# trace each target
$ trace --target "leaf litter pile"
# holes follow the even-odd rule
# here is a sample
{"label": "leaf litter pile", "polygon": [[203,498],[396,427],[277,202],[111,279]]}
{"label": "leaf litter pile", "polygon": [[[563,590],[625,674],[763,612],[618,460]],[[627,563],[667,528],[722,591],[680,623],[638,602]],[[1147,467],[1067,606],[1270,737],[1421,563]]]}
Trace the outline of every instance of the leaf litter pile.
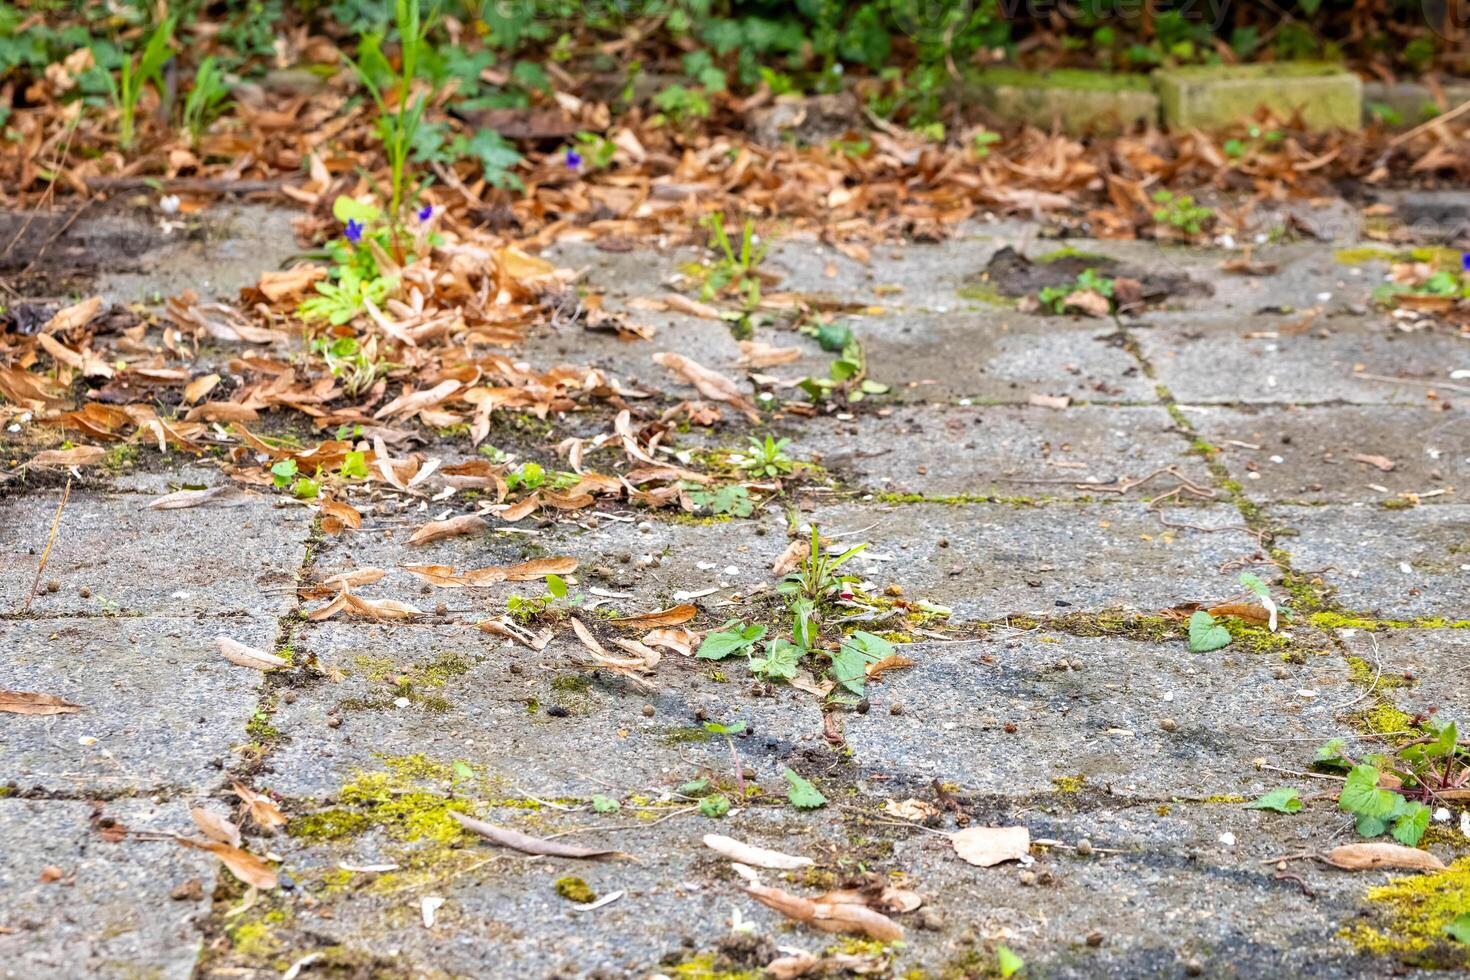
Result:
{"label": "leaf litter pile", "polygon": [[[75,113],[65,98],[86,58],[73,57],[34,83],[10,124],[23,138],[0,148],[5,202],[18,209],[161,186],[166,214],[207,212],[221,194],[267,195],[298,206],[297,232],[319,257],[266,271],[235,297],[209,301],[186,289],[152,309],[13,297],[0,332],[0,418],[57,433],[56,443],[7,461],[6,482],[84,479],[121,446],[214,462],[230,484],[163,494],[148,506],[163,512],[236,508],[263,494],[309,509],[327,536],[399,530],[410,550],[489,531],[699,514],[740,517],[775,506],[804,479],[771,436],[721,464],[689,451],[685,431],[755,433],[778,418],[836,412],[886,390],[868,371],[861,345],[831,320],[844,304],[777,290],[760,269],[757,223],[779,220],[794,236],[824,241],[863,264],[878,241],[945,239],[965,220],[988,215],[1043,216],[1096,237],[1205,241],[1166,186],[1245,193],[1246,204],[1213,231],[1247,230],[1252,208],[1326,192],[1341,178],[1385,185],[1405,171],[1424,179],[1470,179],[1464,119],[1400,139],[1307,134],[1280,120],[1259,119],[1286,136],[1234,150],[1249,131],[1083,141],[1027,127],[994,134],[978,123],[947,143],[860,114],[827,146],[758,141],[755,120],[773,97],[721,95],[701,126],[670,126],[637,105],[616,115],[590,84],[562,72],[533,108],[503,121],[530,128],[502,160],[435,161],[400,201],[402,174],[381,146],[382,117],[350,70],[331,74],[313,96],[256,88],[206,131],[189,139],[141,118],[140,146],[123,153],[108,113]],[[895,610],[921,633],[942,623],[948,610],[896,594],[878,596],[848,565],[864,546],[842,548],[811,526],[775,564],[769,589],[706,607],[695,592],[664,608],[636,609],[578,579],[579,559],[563,555],[474,568],[414,562],[398,568],[427,593],[478,596],[505,583],[532,583],[545,594],[515,597],[474,625],[500,642],[540,653],[559,637],[575,640],[578,663],[613,677],[631,696],[656,689],[673,664],[744,658],[758,684],[790,686],[822,704],[828,741],[841,745],[841,710],[867,711],[866,686],[915,664],[879,633],[842,625],[880,622]],[[814,887],[801,874],[822,860],[708,833],[702,842],[728,864],[730,891],[811,930],[876,940],[878,947],[781,948],[758,963],[772,977],[881,973],[935,899],[907,875],[866,872]],[[1342,783],[1336,802],[1364,840],[1287,856],[1348,870],[1445,868],[1420,845],[1436,806],[1470,797],[1470,752],[1454,727],[1422,719],[1392,754],[1353,758],[1325,744],[1312,766]],[[974,869],[1032,865],[1051,852],[1101,853],[1089,843],[1034,838],[1026,825],[986,826],[936,780],[932,798],[885,799],[882,818]],[[284,885],[270,837],[296,817],[269,791],[234,782],[230,815],[194,806],[181,846],[213,855],[248,890],[243,909]],[[614,254],[651,239],[709,245],[712,258],[680,291],[635,299],[632,311],[610,311],[574,270],[540,257],[551,244],[587,242]],[[637,311],[669,311],[743,327],[779,321],[796,341],[838,355],[831,377],[784,384],[767,371],[800,359],[804,348],[744,336],[741,379],[665,347]],[[333,569],[299,587],[306,621],[422,622],[432,615],[402,594],[381,595],[386,568]],[[1399,256],[1377,301],[1405,324],[1469,326],[1464,279],[1431,258]],[[1018,291],[1025,309],[1105,317],[1167,294],[1177,286],[1078,269]],[[629,382],[585,363],[529,363],[524,341],[552,325],[613,334],[663,370],[663,386]],[[1276,634],[1286,613],[1259,579],[1243,574],[1241,597],[1166,611],[1197,654],[1228,648],[1240,623]],[[700,778],[664,795],[657,820],[693,814],[717,820],[747,804],[747,776],[737,751],[744,724],[703,721],[703,733],[729,746],[735,779]],[[625,862],[639,856],[614,846],[580,846],[447,810],[466,838],[531,859]],[[557,427],[556,460],[545,466],[496,447],[507,419],[530,417]],[[76,715],[87,708],[46,693],[1,690],[0,713],[36,716]],[[475,125],[412,81],[388,93],[400,106],[418,97],[432,124],[469,137]],[[294,671],[287,658],[219,635],[220,660],[245,672]],[[799,813],[835,809],[815,777],[786,769],[786,804]],[[338,66],[345,56],[331,39],[302,32],[291,44],[301,60]],[[1292,815],[1306,804],[1285,786],[1246,805]],[[597,165],[557,140],[594,133]],[[1022,969],[1015,953],[996,944],[993,959],[1001,976]],[[444,898],[418,897],[424,928],[433,928]],[[624,801],[596,796],[573,811],[618,812]],[[572,906],[587,915],[623,896],[617,892]],[[1226,271],[1264,276],[1246,251]],[[109,839],[151,836],[112,825]],[[394,869],[374,864],[347,872],[371,876]],[[736,907],[735,935],[751,933]]]}

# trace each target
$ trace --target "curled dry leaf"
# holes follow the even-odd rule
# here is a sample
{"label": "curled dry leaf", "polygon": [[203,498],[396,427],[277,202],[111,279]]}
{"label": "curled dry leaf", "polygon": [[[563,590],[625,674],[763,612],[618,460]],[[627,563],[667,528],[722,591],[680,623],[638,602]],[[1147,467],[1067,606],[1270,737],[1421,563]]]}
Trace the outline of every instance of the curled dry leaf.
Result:
{"label": "curled dry leaf", "polygon": [[240,830],[233,822],[201,807],[195,807],[190,810],[190,817],[198,828],[207,836],[213,840],[238,848],[240,844]]}
{"label": "curled dry leaf", "polygon": [[44,334],[66,333],[84,326],[97,316],[102,307],[102,297],[95,296],[59,310],[40,330]]}
{"label": "curled dry leaf", "polygon": [[706,398],[727,403],[743,412],[751,422],[757,422],[760,418],[753,405],[744,395],[736,383],[723,375],[707,368],[680,354],[668,352],[660,352],[653,355],[653,361],[682,377],[691,384]]}
{"label": "curled dry leaf", "polygon": [[923,897],[913,890],[890,886],[879,880],[861,888],[851,887],[831,890],[814,901],[831,904],[860,904],[886,914],[900,914],[915,911],[923,905]]}
{"label": "curled dry leaf", "polygon": [[344,502],[328,498],[323,498],[320,505],[323,516],[322,523],[322,529],[327,533],[336,534],[349,527],[355,529],[360,528],[362,521],[361,512]]}
{"label": "curled dry leaf", "polygon": [[686,603],[662,610],[609,620],[613,625],[625,628],[642,629],[679,626],[693,619],[699,611],[693,604]]}
{"label": "curled dry leaf", "polygon": [[209,374],[194,378],[183,390],[183,403],[192,405],[203,398],[219,384],[222,379],[219,374]]}
{"label": "curled dry leaf", "polygon": [[902,819],[919,822],[939,814],[939,808],[925,801],[915,798],[911,798],[901,801],[889,799],[885,802],[882,808],[884,812]]}
{"label": "curled dry leaf", "polygon": [[241,849],[219,841],[202,842],[184,838],[177,838],[179,843],[183,846],[213,853],[231,872],[234,876],[246,885],[267,890],[274,889],[278,882],[276,871],[263,860]]}
{"label": "curled dry leaf", "polygon": [[1401,868],[1428,871],[1444,870],[1446,865],[1434,854],[1420,849],[1387,842],[1364,842],[1338,846],[1327,852],[1321,857],[1328,863],[1347,870],[1365,870],[1379,868]]}
{"label": "curled dry leaf", "polygon": [[1353,461],[1372,466],[1384,472],[1392,471],[1396,465],[1394,461],[1384,456],[1359,453],[1353,453],[1350,457]]}
{"label": "curled dry leaf", "polygon": [[645,669],[652,670],[660,662],[662,655],[657,651],[635,640],[618,637],[613,637],[612,642],[628,652],[641,659]]}
{"label": "curled dry leaf", "polygon": [[474,515],[460,515],[446,520],[427,523],[416,530],[408,540],[409,545],[419,545],[450,537],[475,533],[485,530],[488,526],[482,518]]}
{"label": "curled dry leaf", "polygon": [[574,572],[578,565],[578,560],[571,557],[532,560],[513,566],[502,567],[494,566],[470,570],[457,575],[451,566],[433,565],[405,565],[404,569],[428,584],[446,588],[485,587],[507,581],[531,581],[551,575],[565,575]]}
{"label": "curled dry leaf", "polygon": [[373,567],[365,567],[331,575],[320,582],[322,586],[338,589],[345,588],[353,588],[373,584],[383,579],[386,574],[384,569]]}
{"label": "curled dry leaf", "polygon": [[234,507],[246,505],[252,496],[241,488],[227,485],[217,487],[195,490],[181,490],[158,497],[148,504],[148,509],[157,510],[168,510],[185,509],[204,506],[215,507]]}
{"label": "curled dry leaf", "polygon": [[644,662],[641,657],[634,659],[616,657],[604,648],[588,628],[576,617],[571,617],[571,623],[578,638],[598,662],[610,667],[625,669],[635,669],[644,667]]}
{"label": "curled dry leaf", "polygon": [[738,342],[741,353],[739,360],[740,367],[763,368],[790,363],[799,359],[802,353],[801,348],[795,347],[779,348],[759,341],[743,340]]}
{"label": "curled dry leaf", "polygon": [[864,904],[836,903],[810,900],[776,888],[749,883],[745,890],[752,897],[787,916],[826,932],[862,934],[874,939],[889,941],[901,939],[905,933],[902,926]]}
{"label": "curled dry leaf", "polygon": [[0,712],[29,715],[49,715],[75,713],[81,710],[79,706],[63,700],[53,695],[4,689],[0,689]]}
{"label": "curled dry leaf", "polygon": [[252,820],[259,826],[267,830],[287,824],[288,820],[274,800],[264,794],[258,793],[237,782],[232,782],[232,788],[235,793],[245,804]]}
{"label": "curled dry leaf", "polygon": [[965,861],[977,866],[986,867],[1011,860],[1017,860],[1029,853],[1030,837],[1028,828],[1021,826],[1008,827],[971,827],[955,832],[951,837],[955,851]]}
{"label": "curled dry leaf", "polygon": [[642,638],[642,642],[649,646],[666,648],[684,656],[692,656],[701,637],[699,633],[682,629],[657,629],[648,633]]}
{"label": "curled dry leaf", "polygon": [[503,828],[465,815],[451,809],[448,814],[467,829],[498,845],[534,855],[584,859],[610,857],[626,858],[631,856],[621,851],[610,849],[591,849],[533,837],[508,828]]}
{"label": "curled dry leaf", "polygon": [[257,284],[257,289],[272,303],[304,293],[308,287],[327,275],[327,270],[322,266],[304,263],[287,270],[275,270],[263,272]]}
{"label": "curled dry leaf", "polygon": [[61,450],[46,450],[36,454],[29,461],[29,465],[43,467],[66,467],[95,464],[102,461],[107,455],[107,451],[100,447],[83,445]]}
{"label": "curled dry leaf", "polygon": [[883,658],[876,662],[867,664],[865,668],[866,676],[870,679],[876,679],[887,671],[906,668],[913,666],[914,662],[911,658],[895,654]]}
{"label": "curled dry leaf", "polygon": [[804,538],[790,543],[773,564],[771,568],[772,573],[778,576],[784,576],[800,565],[807,557],[810,551],[810,542]]}
{"label": "curled dry leaf", "polygon": [[757,867],[776,870],[787,870],[810,866],[815,863],[811,858],[796,856],[747,844],[726,836],[706,833],[703,838],[704,844],[730,860]]}
{"label": "curled dry leaf", "polygon": [[533,633],[516,623],[507,616],[503,616],[477,623],[477,628],[485,632],[510,639],[538,652],[544,649],[553,637],[551,630],[547,629],[537,633]]}
{"label": "curled dry leaf", "polygon": [[1207,610],[1214,617],[1229,616],[1248,622],[1261,625],[1267,625],[1271,619],[1270,611],[1261,605],[1252,603],[1228,603],[1212,607]]}
{"label": "curled dry leaf", "polygon": [[391,619],[406,619],[422,615],[422,611],[409,604],[387,599],[379,600],[370,600],[359,597],[347,592],[341,592],[331,602],[308,613],[306,618],[311,621],[320,621],[334,616],[340,612],[346,612],[350,615],[376,620]]}
{"label": "curled dry leaf", "polygon": [[246,645],[225,636],[218,636],[217,641],[222,655],[230,662],[239,666],[262,670],[268,670],[289,665],[287,661],[282,658]]}

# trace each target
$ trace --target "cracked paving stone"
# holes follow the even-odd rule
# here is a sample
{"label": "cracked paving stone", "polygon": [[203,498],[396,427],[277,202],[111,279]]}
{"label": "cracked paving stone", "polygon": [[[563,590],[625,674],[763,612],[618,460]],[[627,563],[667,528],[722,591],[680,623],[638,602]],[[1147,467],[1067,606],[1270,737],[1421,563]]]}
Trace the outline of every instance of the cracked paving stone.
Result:
{"label": "cracked paving stone", "polygon": [[731,764],[728,744],[704,730],[701,722],[746,723],[748,733],[735,739],[742,761],[762,779],[779,779],[782,766],[799,752],[826,749],[819,706],[813,697],[788,687],[774,688],[770,697],[753,697],[743,662],[717,668],[668,652],[645,690],[594,664],[566,625],[539,654],[474,629],[324,623],[303,628],[296,647],[315,655],[320,668],[343,679],[324,681],[279,707],[271,722],[288,740],[271,755],[269,787],[290,796],[319,798],[334,793],[357,773],[383,770],[391,759],[420,753],[446,764],[459,760],[481,767],[519,791],[545,797],[674,788],[707,768],[724,770]]}
{"label": "cracked paving stone", "polygon": [[774,241],[760,269],[781,275],[781,280],[765,292],[787,292],[816,296],[829,295],[844,302],[941,313],[963,309],[969,302],[960,293],[1005,242],[994,236],[1002,227],[973,225],[974,235],[930,244],[880,245],[870,248],[870,261],[863,264],[820,242],[789,240]]}
{"label": "cracked paving stone", "polygon": [[[210,855],[182,847],[172,840],[129,839],[110,844],[93,828],[94,804],[73,801],[0,799],[0,848],[7,856],[0,866],[0,975],[26,980],[60,980],[82,976],[184,980],[192,976],[201,944],[200,926],[208,914],[219,863]],[[194,830],[184,801],[161,804],[129,799],[100,806],[100,815],[136,830],[182,832]],[[172,891],[197,879],[198,889],[185,888],[190,898],[172,899]],[[47,868],[61,869],[61,880],[43,880]]]}
{"label": "cracked paving stone", "polygon": [[[1470,484],[1470,413],[1427,407],[1333,406],[1290,407],[1249,411],[1213,406],[1190,406],[1183,409],[1203,440],[1220,450],[1216,456],[1251,499],[1313,503],[1375,503],[1404,494],[1441,493],[1424,499],[1425,503],[1455,503]],[[1394,465],[1388,472],[1374,464],[1352,459],[1354,455],[1384,457]]]}
{"label": "cracked paving stone", "polygon": [[[37,616],[64,616],[109,613],[158,616],[237,615],[274,620],[292,608],[295,574],[303,558],[312,512],[279,504],[271,497],[259,496],[243,506],[224,509],[149,510],[149,496],[131,494],[100,496],[73,494],[65,508],[57,536],[30,612]],[[20,557],[0,568],[0,612],[19,614],[34,580],[36,565],[44,549],[60,496],[47,492],[0,501],[0,553]],[[45,588],[51,579],[60,583],[55,593]]]}
{"label": "cracked paving stone", "polygon": [[10,783],[19,790],[107,796],[175,789],[199,792],[221,780],[221,769],[232,761],[231,748],[246,739],[246,725],[255,710],[259,671],[230,664],[220,655],[215,637],[222,632],[251,647],[272,650],[277,630],[276,622],[222,619],[203,621],[146,617],[11,620],[5,625],[7,668],[3,686],[55,695],[82,707],[80,712],[45,716],[7,716],[0,733],[0,783]]}
{"label": "cracked paving stone", "polygon": [[802,526],[812,521],[844,547],[867,541],[870,546],[847,567],[882,589],[890,584],[902,585],[906,600],[926,600],[952,609],[954,622],[993,619],[1014,613],[1053,615],[1120,607],[1153,611],[1187,601],[1229,596],[1239,590],[1234,571],[1220,571],[1223,564],[1256,553],[1255,536],[1234,529],[1212,533],[1164,526],[1159,519],[1222,528],[1241,525],[1238,511],[1225,505],[1149,510],[1141,503],[1032,507],[996,504],[921,503],[886,506],[851,504],[811,506],[802,513]]}
{"label": "cracked paving stone", "polygon": [[1395,629],[1376,631],[1344,629],[1338,631],[1352,655],[1362,660],[1379,680],[1375,687],[1400,709],[1411,714],[1425,714],[1437,710],[1437,722],[1455,721],[1463,727],[1470,722],[1463,713],[1470,704],[1470,684],[1465,667],[1470,661],[1470,630],[1459,629]]}
{"label": "cracked paving stone", "polygon": [[[909,644],[900,649],[916,666],[887,675],[869,689],[870,712],[847,720],[846,739],[862,769],[919,788],[936,778],[958,783],[962,790],[1020,798],[1082,785],[1120,797],[1204,798],[1220,794],[1264,793],[1275,778],[1257,771],[1253,759],[1274,749],[1259,738],[1264,730],[1277,739],[1332,730],[1333,706],[1356,694],[1340,657],[1309,655],[1306,663],[1287,666],[1288,677],[1274,677],[1282,659],[1270,653],[1229,648],[1205,654],[1189,653],[1185,639],[1160,642],[1041,633],[1006,637],[999,627],[997,636],[979,641]],[[1163,718],[1175,721],[1174,732],[1160,726]]]}
{"label": "cracked paving stone", "polygon": [[[1364,912],[1360,901],[1364,885],[1381,883],[1389,874],[1354,875],[1314,863],[1294,861],[1291,872],[1302,877],[1315,894],[1308,897],[1296,881],[1275,879],[1275,868],[1261,859],[1311,849],[1338,832],[1342,820],[1328,807],[1314,806],[1294,816],[1245,809],[1238,803],[1141,805],[1088,796],[1085,789],[1075,800],[1039,810],[1032,806],[971,804],[979,824],[1027,824],[1034,839],[1089,840],[1096,850],[1085,859],[1070,848],[1033,847],[1034,863],[1025,869],[1013,864],[978,869],[957,861],[947,841],[935,835],[913,835],[895,844],[894,861],[955,927],[970,924],[979,935],[1007,929],[1007,944],[1044,976],[1066,978],[1184,977],[1188,960],[1199,960],[1204,976],[1382,977],[1383,963],[1358,953],[1339,933]],[[981,946],[970,948],[956,941],[959,928],[948,927],[936,938],[948,955],[929,955],[924,964],[966,963],[982,971],[994,960]],[[1100,934],[1097,947],[1083,941],[1092,933]]]}
{"label": "cracked paving stone", "polygon": [[[1180,403],[1267,403],[1308,404],[1326,403],[1424,405],[1435,382],[1448,382],[1449,371],[1463,356],[1463,341],[1445,332],[1398,333],[1386,320],[1369,317],[1319,318],[1301,333],[1285,332],[1303,317],[1299,314],[1214,319],[1182,314],[1151,314],[1128,325],[1159,380]],[[1408,383],[1375,381],[1361,375],[1409,379]]]}
{"label": "cracked paving stone", "polygon": [[[1210,476],[1199,457],[1188,454],[1189,444],[1172,430],[1175,423],[1161,407],[1079,406],[1062,411],[1028,406],[945,407],[903,406],[884,416],[864,414],[848,421],[823,416],[806,422],[793,435],[792,455],[814,457],[845,485],[881,493],[1040,499],[1081,497],[1099,493],[1085,484],[1107,484],[1142,476],[1171,464],[1200,486],[1210,487]],[[1143,486],[1139,493],[1164,492],[1179,482],[1166,476]]]}
{"label": "cracked paving stone", "polygon": [[1347,612],[1394,620],[1420,617],[1464,619],[1470,609],[1470,506],[1458,503],[1398,510],[1360,506],[1272,507],[1268,512],[1271,520],[1296,534],[1282,539],[1297,572],[1321,577],[1335,592],[1336,604]]}

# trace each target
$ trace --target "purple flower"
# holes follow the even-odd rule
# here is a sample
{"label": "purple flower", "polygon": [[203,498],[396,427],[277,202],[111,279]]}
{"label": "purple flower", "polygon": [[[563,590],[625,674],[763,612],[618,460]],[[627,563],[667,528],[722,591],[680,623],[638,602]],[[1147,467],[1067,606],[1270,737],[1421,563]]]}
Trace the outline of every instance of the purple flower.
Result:
{"label": "purple flower", "polygon": [[1470,253],[1462,253],[1462,271],[1470,274]]}
{"label": "purple flower", "polygon": [[349,219],[345,226],[344,237],[351,243],[355,244],[361,241],[364,231],[364,225],[353,219]]}
{"label": "purple flower", "polygon": [[432,217],[433,211],[433,205],[426,205],[416,213],[420,222],[426,222]]}
{"label": "purple flower", "polygon": [[566,166],[572,170],[577,170],[581,165],[583,161],[582,156],[573,149],[568,148],[566,152],[565,159]]}

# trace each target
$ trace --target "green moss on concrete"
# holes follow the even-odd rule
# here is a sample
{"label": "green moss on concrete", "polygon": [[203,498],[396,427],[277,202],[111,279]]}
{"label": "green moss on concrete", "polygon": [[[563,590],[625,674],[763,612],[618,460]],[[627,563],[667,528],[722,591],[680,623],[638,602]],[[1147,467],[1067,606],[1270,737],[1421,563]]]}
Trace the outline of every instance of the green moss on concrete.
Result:
{"label": "green moss on concrete", "polygon": [[1470,909],[1470,857],[1458,859],[1446,870],[1432,874],[1401,877],[1367,891],[1365,898],[1372,911],[1369,922],[1353,923],[1340,934],[1361,951],[1377,955],[1395,957],[1413,966],[1453,969],[1470,969],[1470,946],[1457,943],[1444,933],[1445,926]]}
{"label": "green moss on concrete", "polygon": [[1362,658],[1349,655],[1346,659],[1351,681],[1363,687],[1371,686],[1377,689],[1392,689],[1412,686],[1412,682],[1400,675],[1384,674],[1377,667]]}
{"label": "green moss on concrete", "polygon": [[470,802],[450,795],[455,791],[482,797],[491,784],[465,763],[443,764],[420,754],[404,756],[381,756],[386,771],[360,772],[337,792],[335,807],[294,817],[287,826],[288,834],[305,840],[322,841],[352,838],[377,827],[396,840],[407,842],[428,840],[444,844],[465,840],[468,836],[450,812],[473,813]]}
{"label": "green moss on concrete", "polygon": [[1056,89],[1074,89],[1092,92],[1152,92],[1152,85],[1145,75],[1096,71],[1080,69],[1056,69],[1044,72],[1035,72],[1017,68],[994,67],[975,73],[974,80],[983,85],[999,85],[1029,88]]}
{"label": "green moss on concrete", "polygon": [[574,876],[566,876],[556,880],[555,885],[556,893],[561,897],[577,904],[588,904],[595,901],[597,897],[596,892],[588,886],[582,878]]}
{"label": "green moss on concrete", "polygon": [[1066,259],[1075,259],[1090,262],[1106,262],[1111,261],[1110,257],[1095,253],[1087,252],[1070,246],[1056,249],[1036,257],[1030,261],[1040,264],[1048,264]]}
{"label": "green moss on concrete", "polygon": [[1077,794],[1086,786],[1086,778],[1084,774],[1054,777],[1051,781],[1057,793],[1068,794]]}
{"label": "green moss on concrete", "polygon": [[987,283],[970,283],[956,290],[958,296],[963,299],[998,307],[1013,307],[1017,301],[1013,298],[1006,296]]}
{"label": "green moss on concrete", "polygon": [[1396,260],[1395,253],[1386,249],[1375,247],[1354,247],[1356,248],[1341,249],[1334,251],[1334,259],[1339,263],[1347,265],[1360,265],[1372,262],[1390,263]]}
{"label": "green moss on concrete", "polygon": [[1336,127],[1354,131],[1361,127],[1361,82],[1357,76],[1334,65],[1299,63],[1274,63],[1270,64],[1190,66],[1157,70],[1154,75],[1165,122],[1172,128],[1203,127],[1220,129],[1252,116],[1263,105],[1283,116],[1300,112],[1307,125],[1314,128]]}

